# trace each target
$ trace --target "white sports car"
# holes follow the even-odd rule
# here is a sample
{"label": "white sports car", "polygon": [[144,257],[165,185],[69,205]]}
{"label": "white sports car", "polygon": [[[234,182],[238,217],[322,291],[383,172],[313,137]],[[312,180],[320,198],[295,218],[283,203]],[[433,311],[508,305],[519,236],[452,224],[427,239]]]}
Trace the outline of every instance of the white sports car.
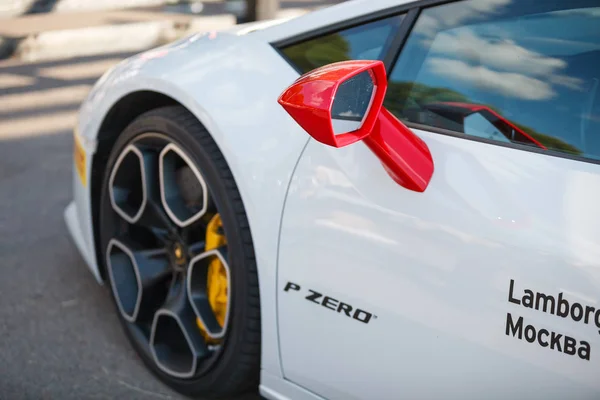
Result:
{"label": "white sports car", "polygon": [[191,397],[230,398],[254,391],[269,399],[599,399],[600,391],[600,0],[354,0],[287,21],[275,21],[193,36],[125,60],[102,76],[82,105],[75,133],[74,199],[64,213],[69,230],[95,278],[109,287],[127,337],[148,368],[171,387]]}

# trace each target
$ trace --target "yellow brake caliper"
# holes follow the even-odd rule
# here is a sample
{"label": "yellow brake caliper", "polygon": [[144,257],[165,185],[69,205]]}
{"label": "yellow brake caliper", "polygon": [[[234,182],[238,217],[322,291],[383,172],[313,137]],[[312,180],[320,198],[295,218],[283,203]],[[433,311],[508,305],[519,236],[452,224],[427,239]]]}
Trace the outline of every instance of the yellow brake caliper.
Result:
{"label": "yellow brake caliper", "polygon": [[[228,282],[226,269],[219,258],[214,257],[209,264],[207,278],[207,295],[210,305],[217,320],[222,328],[224,325],[227,312],[228,296]],[[205,250],[208,251],[222,246],[226,244],[226,239],[224,235],[220,233],[222,226],[222,222],[219,214],[215,214],[208,224],[206,232],[205,243]],[[208,335],[200,319],[198,317],[197,324],[205,339],[209,343],[215,343],[219,340],[212,340]]]}

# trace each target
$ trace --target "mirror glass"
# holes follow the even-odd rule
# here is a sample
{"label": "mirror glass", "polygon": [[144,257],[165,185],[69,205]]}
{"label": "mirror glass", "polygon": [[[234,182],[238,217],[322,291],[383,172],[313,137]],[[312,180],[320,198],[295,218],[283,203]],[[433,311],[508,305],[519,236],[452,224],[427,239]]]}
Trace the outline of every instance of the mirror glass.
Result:
{"label": "mirror glass", "polygon": [[376,88],[371,72],[367,70],[351,78],[344,82],[338,87],[332,107],[331,114],[333,130],[335,135],[355,131],[361,127],[367,115],[372,103]]}

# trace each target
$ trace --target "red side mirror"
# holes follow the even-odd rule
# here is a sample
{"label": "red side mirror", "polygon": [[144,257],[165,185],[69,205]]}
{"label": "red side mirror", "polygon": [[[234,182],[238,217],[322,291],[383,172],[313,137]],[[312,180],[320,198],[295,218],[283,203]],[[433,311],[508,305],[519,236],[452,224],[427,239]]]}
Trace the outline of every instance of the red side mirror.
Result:
{"label": "red side mirror", "polygon": [[327,65],[304,74],[283,92],[278,101],[296,122],[316,140],[324,144],[335,147],[343,147],[362,140],[381,161],[388,174],[398,183],[407,189],[422,192],[427,188],[434,170],[432,157],[426,144],[382,106],[387,87],[385,68],[381,61],[343,61]]}
{"label": "red side mirror", "polygon": [[[278,101],[297,123],[301,126],[317,141],[335,147],[340,147],[348,145],[365,138],[373,128],[383,101],[387,85],[384,64],[378,61],[348,61],[328,65],[305,74],[295,82],[279,97]],[[367,74],[367,78],[373,82],[372,93],[372,102],[370,109],[366,110],[365,120],[358,129],[345,133],[336,133],[333,124],[332,109],[341,85],[354,79],[360,79],[360,74]],[[347,93],[349,89],[342,88]]]}

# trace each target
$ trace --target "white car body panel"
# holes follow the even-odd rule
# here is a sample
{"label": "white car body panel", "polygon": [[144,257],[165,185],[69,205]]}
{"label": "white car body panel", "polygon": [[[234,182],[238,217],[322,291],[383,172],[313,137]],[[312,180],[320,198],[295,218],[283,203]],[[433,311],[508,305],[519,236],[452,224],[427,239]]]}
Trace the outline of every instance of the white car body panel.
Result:
{"label": "white car body panel", "polygon": [[[556,296],[562,291],[567,300],[598,308],[600,297],[600,244],[600,210],[594,201],[600,194],[600,165],[507,148],[428,132],[414,130],[430,147],[436,170],[425,193],[410,192],[393,182],[376,158],[362,142],[337,150],[311,140],[302,156],[291,183],[282,224],[279,261],[279,329],[284,377],[329,399],[433,399],[450,398],[473,399],[585,399],[600,398],[600,335],[595,323],[586,324],[508,302],[510,279],[514,280],[513,297],[521,298],[525,289]],[[592,351],[589,361],[505,334],[507,313],[529,325],[589,342]],[[376,315],[367,325],[340,313],[307,301],[308,288]],[[303,289],[283,291],[288,281],[298,284]],[[335,301],[328,301],[329,308],[337,309]]]}

